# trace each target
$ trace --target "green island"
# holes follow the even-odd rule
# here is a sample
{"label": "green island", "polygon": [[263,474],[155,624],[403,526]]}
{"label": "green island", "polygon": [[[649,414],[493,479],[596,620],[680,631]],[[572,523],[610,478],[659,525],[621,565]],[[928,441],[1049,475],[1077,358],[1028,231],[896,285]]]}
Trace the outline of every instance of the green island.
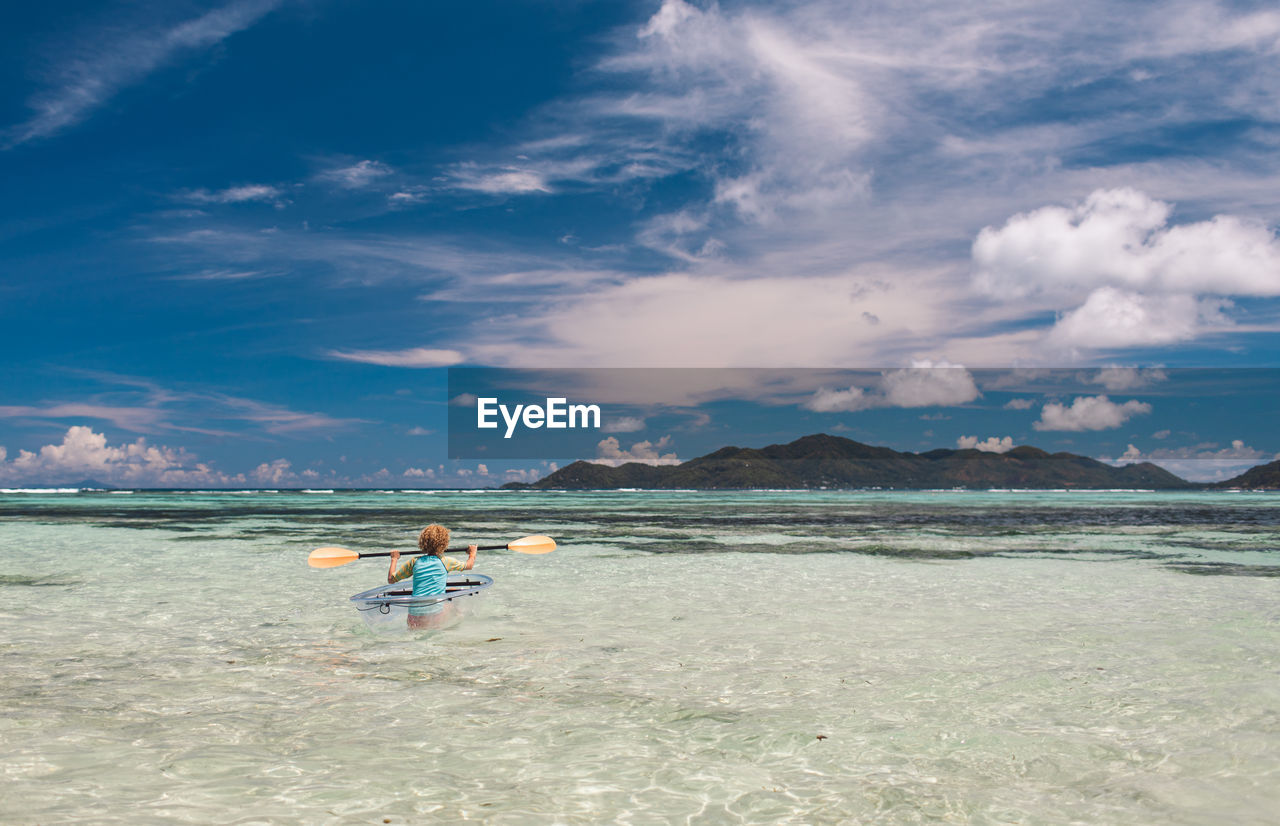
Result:
{"label": "green island", "polygon": [[639,488],[650,489],[825,489],[864,488],[893,489],[990,489],[994,488],[1103,490],[1114,489],[1198,490],[1231,488],[1254,489],[1280,489],[1280,461],[1256,467],[1236,477],[1212,484],[1190,482],[1148,461],[1119,467],[1088,457],[1063,452],[1051,453],[1032,446],[1019,446],[1001,454],[973,449],[939,449],[921,453],[902,452],[825,434],[813,434],[788,443],[756,448],[729,446],[676,465],[653,465],[631,462],[616,467],[579,460],[532,483],[508,483],[504,489],[567,490]]}

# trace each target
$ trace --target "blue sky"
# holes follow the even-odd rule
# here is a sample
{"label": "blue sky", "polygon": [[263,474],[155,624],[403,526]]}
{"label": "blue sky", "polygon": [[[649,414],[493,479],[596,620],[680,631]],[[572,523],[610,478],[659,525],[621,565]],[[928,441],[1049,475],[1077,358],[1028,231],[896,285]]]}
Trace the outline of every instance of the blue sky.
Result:
{"label": "blue sky", "polygon": [[[1264,3],[866,3],[370,3],[264,1],[94,3],[12,9],[0,37],[0,308],[0,487],[93,477],[117,484],[180,486],[476,485],[545,474],[549,463],[448,460],[446,367],[905,367],[921,363],[989,367],[1276,367],[1280,343],[1279,141],[1280,13]],[[919,409],[842,401],[845,411],[718,400],[669,418],[637,412],[600,456],[686,459],[726,442],[765,444],[824,429],[903,449],[1020,441],[1097,456],[1209,461],[1219,474],[1224,451],[1242,467],[1272,459],[1280,449],[1261,422],[1217,415],[1159,427],[1160,402],[1086,384],[1064,395],[1035,395],[1020,420],[971,418],[973,398]],[[1106,404],[1149,403],[1154,410],[1097,430],[1034,429],[1049,404],[1098,413]]]}

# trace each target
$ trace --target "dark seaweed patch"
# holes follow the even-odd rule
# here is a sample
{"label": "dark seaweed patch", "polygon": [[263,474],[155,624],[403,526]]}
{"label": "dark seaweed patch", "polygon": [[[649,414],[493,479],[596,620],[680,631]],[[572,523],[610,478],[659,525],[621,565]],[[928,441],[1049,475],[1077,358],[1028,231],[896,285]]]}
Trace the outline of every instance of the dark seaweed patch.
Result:
{"label": "dark seaweed patch", "polygon": [[1280,577],[1280,566],[1251,565],[1221,562],[1205,562],[1201,563],[1188,563],[1166,564],[1169,568],[1184,573],[1203,576],[1233,576],[1256,577]]}
{"label": "dark seaweed patch", "polygon": [[36,577],[21,575],[0,575],[0,586],[39,587],[66,587],[80,584],[75,580],[61,580],[50,577]]}
{"label": "dark seaweed patch", "polygon": [[[310,499],[290,495],[246,497],[171,495],[157,494],[131,505],[126,497],[69,497],[56,501],[0,498],[0,520],[51,525],[74,523],[171,532],[170,542],[243,541],[247,550],[279,553],[282,546],[304,553],[317,545],[340,545],[363,551],[412,548],[417,529],[431,521],[449,525],[459,540],[512,538],[525,532],[554,534],[567,554],[577,545],[630,554],[714,554],[740,552],[775,554],[845,553],[911,560],[955,561],[991,557],[1160,560],[1193,574],[1273,576],[1270,566],[1229,566],[1199,563],[1197,552],[1276,552],[1280,513],[1273,499],[1224,498],[1218,503],[1155,498],[1143,503],[1101,503],[1094,497],[1045,505],[1017,498],[977,501],[842,497],[819,502],[798,495],[725,497],[719,494],[666,497],[572,494],[474,496],[462,507],[446,499],[379,503],[366,494],[353,493]],[[782,544],[752,541],[754,532],[782,536]],[[718,540],[726,534],[742,538],[735,543]],[[1088,548],[1090,537],[1098,537],[1098,548]]]}
{"label": "dark seaweed patch", "polygon": [[864,548],[852,549],[852,552],[872,556],[895,558],[919,561],[924,560],[965,560],[975,558],[979,555],[969,551],[927,548],[896,547],[890,546],[873,546]]}

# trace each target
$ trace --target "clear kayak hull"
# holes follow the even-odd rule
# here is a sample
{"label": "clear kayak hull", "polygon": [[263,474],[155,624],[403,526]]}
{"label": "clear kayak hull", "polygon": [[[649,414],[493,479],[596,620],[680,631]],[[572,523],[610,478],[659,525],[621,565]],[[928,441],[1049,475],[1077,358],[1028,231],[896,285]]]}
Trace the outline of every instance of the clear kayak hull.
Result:
{"label": "clear kayak hull", "polygon": [[383,585],[351,596],[351,602],[371,628],[382,631],[393,631],[418,628],[427,629],[443,628],[453,624],[468,612],[493,583],[493,578],[481,574],[468,573],[451,575],[448,579],[445,594],[431,597],[414,597],[407,581]]}

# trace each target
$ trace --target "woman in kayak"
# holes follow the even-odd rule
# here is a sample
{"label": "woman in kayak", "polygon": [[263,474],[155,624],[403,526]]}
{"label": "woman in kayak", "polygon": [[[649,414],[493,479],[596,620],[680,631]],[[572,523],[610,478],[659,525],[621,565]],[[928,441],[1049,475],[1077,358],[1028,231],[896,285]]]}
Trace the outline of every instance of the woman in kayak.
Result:
{"label": "woman in kayak", "polygon": [[[412,558],[402,566],[398,566],[400,551],[391,551],[388,584],[413,576],[412,597],[424,597],[443,596],[446,592],[447,575],[452,571],[465,571],[473,569],[478,548],[474,543],[468,547],[467,559],[465,563],[444,555],[450,539],[450,531],[443,526],[432,524],[423,529],[419,536],[418,545],[425,555]],[[410,605],[408,623],[410,628],[439,628],[454,616],[454,604],[441,601],[420,606]]]}

